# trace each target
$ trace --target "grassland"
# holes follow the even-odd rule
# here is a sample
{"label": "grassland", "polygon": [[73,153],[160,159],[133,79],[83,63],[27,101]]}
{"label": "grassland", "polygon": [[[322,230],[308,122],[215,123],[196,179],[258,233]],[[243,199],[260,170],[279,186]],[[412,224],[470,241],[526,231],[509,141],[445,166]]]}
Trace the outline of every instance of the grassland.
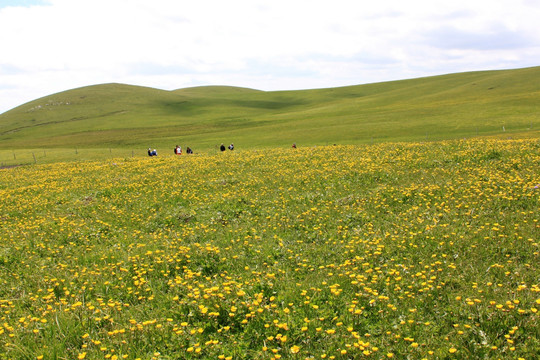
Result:
{"label": "grassland", "polygon": [[5,359],[510,359],[538,359],[540,344],[539,226],[540,145],[537,139],[510,140],[478,139],[433,142],[326,146],[200,154],[178,157],[134,158],[35,165],[0,170],[0,358]]}
{"label": "grassland", "polygon": [[88,149],[109,156],[116,148],[119,152],[143,154],[147,147],[157,148],[161,153],[170,152],[175,145],[190,146],[199,152],[212,152],[218,144],[232,142],[244,149],[284,147],[296,143],[306,146],[337,144],[356,144],[392,141],[417,141],[468,138],[477,136],[538,137],[540,128],[540,67],[525,69],[463,73],[415,79],[328,89],[268,92],[232,87],[201,87],[169,91],[118,84],[95,85],[51,95],[23,105],[0,115],[0,160],[6,164],[15,164],[13,150],[27,163],[34,162],[44,150],[49,150],[50,156],[43,156],[42,161],[51,161],[55,149],[62,149],[62,155],[75,153],[75,149]]}

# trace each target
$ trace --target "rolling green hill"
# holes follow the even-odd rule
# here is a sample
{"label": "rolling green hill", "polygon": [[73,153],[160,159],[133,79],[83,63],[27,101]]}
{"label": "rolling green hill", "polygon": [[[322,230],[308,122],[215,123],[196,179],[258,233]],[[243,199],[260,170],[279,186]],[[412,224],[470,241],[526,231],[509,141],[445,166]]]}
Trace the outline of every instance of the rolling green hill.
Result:
{"label": "rolling green hill", "polygon": [[119,84],[103,84],[74,89],[44,97],[20,106],[0,115],[0,149],[105,148],[141,149],[149,146],[167,149],[177,144],[191,146],[202,151],[215,148],[216,144],[233,142],[241,148],[288,146],[295,141],[300,145],[322,145],[331,143],[350,144],[366,142],[432,140],[488,135],[524,134],[537,137],[540,126],[540,67],[523,69],[461,73],[415,79],[326,89],[268,92],[236,87],[212,86],[181,89],[173,91]]}

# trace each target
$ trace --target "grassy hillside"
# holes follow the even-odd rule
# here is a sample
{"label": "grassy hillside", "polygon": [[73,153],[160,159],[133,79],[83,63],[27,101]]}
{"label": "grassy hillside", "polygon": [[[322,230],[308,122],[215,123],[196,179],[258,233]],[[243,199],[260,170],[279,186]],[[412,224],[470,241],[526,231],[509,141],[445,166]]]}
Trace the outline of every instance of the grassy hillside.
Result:
{"label": "grassy hillside", "polygon": [[0,115],[0,149],[45,148],[109,148],[142,149],[149,146],[168,149],[178,143],[191,146],[201,151],[212,149],[221,142],[234,142],[242,148],[284,146],[296,142],[303,145],[345,144],[386,141],[429,140],[501,134],[524,132],[537,137],[540,120],[540,67],[525,69],[463,73],[416,79],[327,89],[267,92],[243,88],[210,86],[169,91],[119,84],[108,84],[85,87],[54,94],[28,103]]}

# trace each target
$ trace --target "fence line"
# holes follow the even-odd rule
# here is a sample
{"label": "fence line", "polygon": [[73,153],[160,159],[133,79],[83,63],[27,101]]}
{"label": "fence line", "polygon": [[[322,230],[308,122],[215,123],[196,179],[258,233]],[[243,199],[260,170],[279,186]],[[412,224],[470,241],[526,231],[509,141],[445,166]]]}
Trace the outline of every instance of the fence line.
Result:
{"label": "fence line", "polygon": [[4,167],[16,165],[23,165],[55,162],[59,161],[90,160],[117,158],[133,158],[138,156],[142,157],[147,156],[146,149],[140,149],[136,150],[123,148],[117,149],[110,148],[106,149],[81,149],[77,148],[65,149],[34,149],[0,150],[0,167]]}
{"label": "fence line", "polygon": [[[117,158],[124,158],[147,157],[146,148],[130,149],[121,148],[115,149],[110,147],[97,149],[82,149],[76,148],[50,149],[40,149],[0,150],[0,168],[21,165],[56,162],[59,161],[90,160]],[[471,133],[459,136],[455,136],[455,139],[466,137],[473,137],[506,134],[510,136],[515,132],[520,133],[528,131],[533,131],[533,123],[531,120],[527,128],[507,129],[504,125],[497,131],[480,131],[478,127],[474,128]],[[426,131],[425,133],[416,135],[416,140],[408,140],[411,141],[427,141],[448,140],[440,134],[435,135]],[[362,141],[367,144],[373,144],[378,142],[376,136],[366,134],[365,138],[357,139]],[[378,139],[388,141],[389,137],[385,136]]]}

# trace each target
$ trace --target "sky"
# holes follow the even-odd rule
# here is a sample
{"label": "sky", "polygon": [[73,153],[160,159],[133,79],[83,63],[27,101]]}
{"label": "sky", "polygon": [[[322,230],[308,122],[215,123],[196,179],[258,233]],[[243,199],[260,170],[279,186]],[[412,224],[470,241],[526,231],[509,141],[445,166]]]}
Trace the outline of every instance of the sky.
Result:
{"label": "sky", "polygon": [[377,0],[373,1],[345,0],[110,0],[0,0],[0,113],[32,100],[62,91],[84,86],[114,82],[169,90],[204,85],[230,85],[269,91],[336,87],[405,79],[459,72],[521,68],[540,65],[540,0]]}

